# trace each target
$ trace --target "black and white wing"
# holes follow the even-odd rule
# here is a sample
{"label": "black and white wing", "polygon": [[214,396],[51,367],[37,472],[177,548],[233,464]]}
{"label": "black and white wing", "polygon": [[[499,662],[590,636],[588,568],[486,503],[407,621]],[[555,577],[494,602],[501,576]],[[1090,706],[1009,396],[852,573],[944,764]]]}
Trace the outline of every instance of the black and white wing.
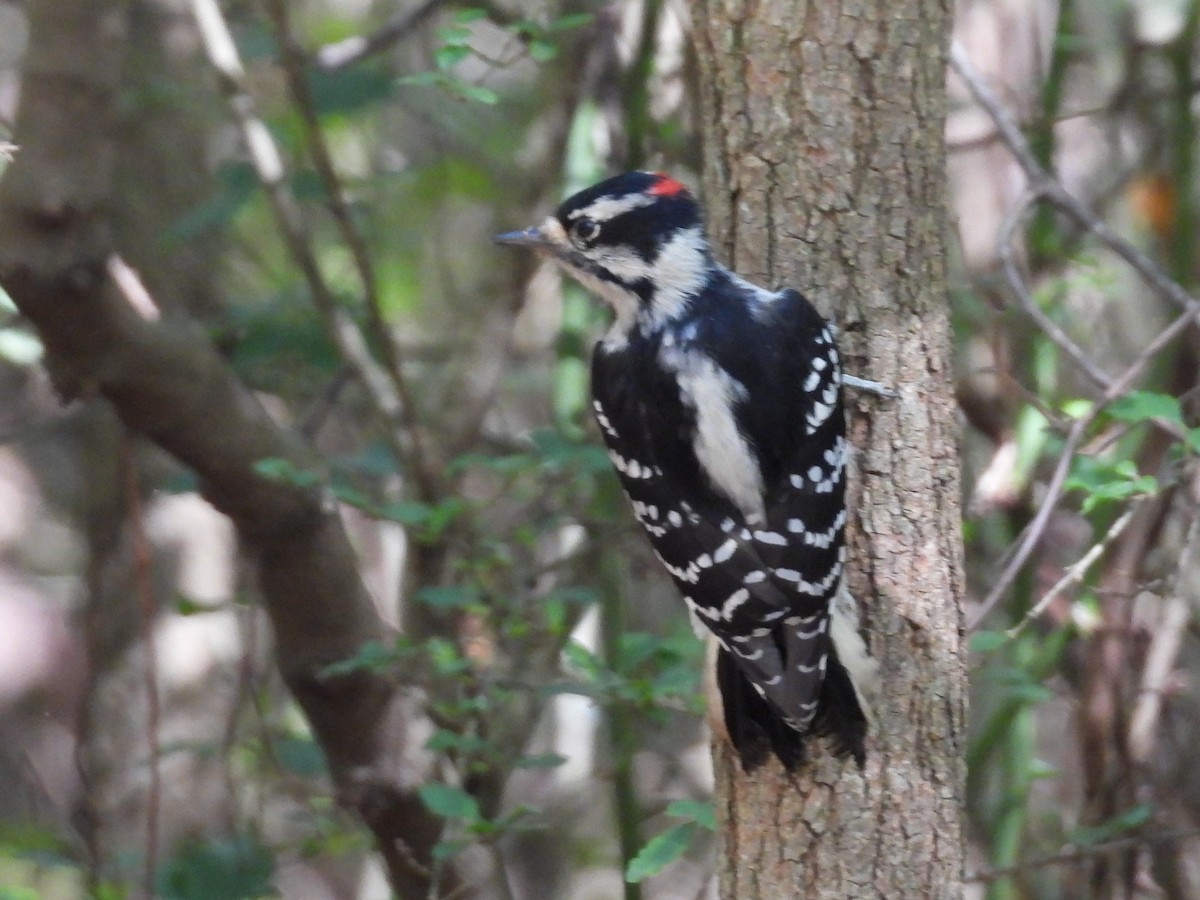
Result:
{"label": "black and white wing", "polygon": [[[843,481],[846,457],[837,352],[826,330],[821,352],[800,365],[797,361],[758,360],[768,371],[720,373],[738,389],[711,390],[699,380],[707,364],[662,379],[631,352],[596,355],[592,368],[596,417],[623,487],[658,556],[680,589],[691,612],[720,642],[718,669],[730,736],[750,766],[772,749],[790,766],[804,759],[800,735],[810,731],[834,733],[842,749],[861,759],[865,725],[853,691],[831,650],[831,603],[840,585],[845,514]],[[703,447],[697,434],[734,446],[734,434],[720,435],[721,428],[736,428],[744,450],[756,457],[758,504],[747,498],[738,449]],[[696,397],[702,395],[710,405],[725,397],[729,416],[701,415]],[[749,393],[747,383],[792,401],[791,410]],[[719,463],[730,471],[713,473]]]}

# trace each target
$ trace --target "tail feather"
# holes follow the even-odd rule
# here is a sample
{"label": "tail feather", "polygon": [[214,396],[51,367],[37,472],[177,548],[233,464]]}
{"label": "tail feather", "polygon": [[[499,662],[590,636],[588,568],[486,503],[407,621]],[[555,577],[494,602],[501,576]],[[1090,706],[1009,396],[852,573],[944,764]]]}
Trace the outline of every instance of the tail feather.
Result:
{"label": "tail feather", "polygon": [[813,734],[831,738],[833,751],[839,757],[852,756],[860,769],[864,769],[866,756],[865,741],[868,728],[868,719],[860,703],[859,695],[847,670],[838,659],[835,651],[830,654],[828,669],[821,688],[820,702],[812,725]]}
{"label": "tail feather", "polygon": [[754,690],[749,680],[731,654],[721,649],[716,658],[716,678],[722,701],[724,721],[729,738],[741,761],[744,770],[750,772],[764,764],[773,752],[788,772],[794,771],[807,761],[805,738],[808,734],[830,737],[834,754],[840,757],[851,756],[861,769],[865,764],[865,743],[867,720],[849,674],[831,650],[827,671],[821,687],[818,708],[809,732],[803,733],[786,724],[778,711]]}

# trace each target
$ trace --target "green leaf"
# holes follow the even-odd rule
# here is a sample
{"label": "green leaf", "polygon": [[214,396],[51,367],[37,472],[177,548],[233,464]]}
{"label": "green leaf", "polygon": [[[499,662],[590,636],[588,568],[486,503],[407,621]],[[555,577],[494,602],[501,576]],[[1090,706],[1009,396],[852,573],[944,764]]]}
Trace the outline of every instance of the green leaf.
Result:
{"label": "green leaf", "polygon": [[442,675],[457,675],[469,670],[471,666],[471,661],[463,656],[454,642],[441,638],[431,638],[425,642],[424,648],[435,671]]}
{"label": "green leaf", "polygon": [[302,488],[312,487],[320,483],[323,477],[321,473],[302,470],[295,466],[291,461],[281,458],[264,458],[254,463],[253,467],[256,473],[266,478]]}
{"label": "green leaf", "polygon": [[14,855],[48,861],[56,860],[65,861],[70,858],[70,849],[68,844],[50,829],[32,825],[0,824],[0,856]]}
{"label": "green leaf", "polygon": [[1152,476],[1139,474],[1133,460],[1124,459],[1109,463],[1092,457],[1083,456],[1075,458],[1071,472],[1065,483],[1066,490],[1080,490],[1086,494],[1082,507],[1085,513],[1090,512],[1103,502],[1121,500],[1135,495],[1152,494],[1158,492],[1158,481]]}
{"label": "green leaf", "polygon": [[472,735],[466,735],[445,729],[438,729],[425,744],[426,748],[437,752],[444,752],[453,751],[467,755],[476,755],[489,747],[488,743],[485,739]]}
{"label": "green leaf", "polygon": [[217,173],[219,186],[215,196],[184,214],[167,228],[162,237],[164,244],[170,247],[186,242],[209,230],[214,230],[229,223],[261,188],[254,168],[248,163],[235,162],[222,165]]}
{"label": "green leaf", "polygon": [[682,800],[676,800],[669,803],[666,809],[667,814],[689,820],[709,830],[716,830],[715,810],[711,801]]}
{"label": "green leaf", "polygon": [[456,79],[451,79],[446,82],[446,87],[466,100],[488,105],[496,105],[499,101],[499,96],[496,92],[484,87]]}
{"label": "green leaf", "polygon": [[971,652],[982,654],[992,652],[1005,644],[1008,639],[1003,632],[989,631],[978,631],[970,637],[969,648]]}
{"label": "green leaf", "polygon": [[379,518],[385,519],[409,526],[425,526],[429,521],[432,514],[431,508],[426,504],[413,501],[390,502],[376,510]]}
{"label": "green leaf", "polygon": [[435,64],[443,71],[448,70],[472,54],[471,48],[465,45],[457,44],[447,44],[436,49],[434,53]]}
{"label": "green leaf", "polygon": [[662,871],[667,865],[683,856],[697,835],[698,827],[693,821],[669,828],[652,838],[630,862],[625,873],[625,880],[630,883],[638,883]]}
{"label": "green leaf", "polygon": [[1113,401],[1107,409],[1110,416],[1121,421],[1138,422],[1154,418],[1163,419],[1183,425],[1182,411],[1178,398],[1171,395],[1153,392],[1135,391]]}
{"label": "green leaf", "polygon": [[563,653],[568,663],[580,671],[581,675],[596,677],[604,671],[604,666],[598,657],[579,642],[574,640],[569,640],[563,648]]}
{"label": "green leaf", "polygon": [[393,78],[381,69],[373,69],[365,67],[352,67],[333,71],[316,69],[309,69],[308,78],[314,106],[319,115],[346,114],[386,99],[392,91]]}
{"label": "green leaf", "polygon": [[565,15],[551,22],[547,27],[547,31],[561,32],[586,26],[592,24],[596,17],[594,13],[577,13]]}
{"label": "green leaf", "polygon": [[416,599],[428,606],[439,609],[461,609],[476,605],[479,601],[478,591],[469,586],[460,585],[456,586],[436,586],[423,588],[417,592]]}
{"label": "green leaf", "polygon": [[[545,465],[552,468],[576,468],[585,473],[607,472],[611,471],[611,464],[605,451],[596,443],[592,441],[574,440],[559,430],[552,428],[539,428],[530,433],[530,438]],[[578,398],[581,403],[586,394],[586,379],[582,384],[584,393]]]}
{"label": "green leaf", "polygon": [[287,737],[273,745],[274,754],[283,768],[299,776],[312,778],[323,774],[326,770],[325,756],[319,745],[311,737]]}
{"label": "green leaf", "polygon": [[1005,697],[1031,706],[1046,702],[1053,698],[1054,694],[1050,689],[1042,685],[1033,683],[1012,685],[1005,692]]}
{"label": "green leaf", "polygon": [[1078,845],[1091,845],[1105,842],[1142,826],[1150,820],[1153,810],[1149,805],[1141,804],[1130,809],[1101,824],[1094,826],[1086,826],[1075,829],[1069,836],[1069,842]]}
{"label": "green leaf", "polygon": [[447,45],[461,45],[468,41],[472,35],[472,30],[460,24],[450,26],[444,27],[436,29],[436,36]]}
{"label": "green leaf", "polygon": [[399,77],[394,82],[399,85],[412,86],[438,86],[444,83],[445,76],[442,73],[434,71],[427,71]]}
{"label": "green leaf", "polygon": [[535,768],[546,769],[559,767],[568,761],[566,757],[559,754],[550,752],[531,756],[521,756],[515,762],[516,768]]}
{"label": "green leaf", "polygon": [[396,83],[402,85],[432,86],[442,88],[462,99],[493,106],[499,102],[499,95],[490,89],[458,79],[444,71],[432,71],[397,78]]}
{"label": "green leaf", "polygon": [[528,19],[524,19],[511,23],[507,26],[509,30],[519,37],[528,37],[540,34],[545,30],[541,24],[535,21]]}
{"label": "green leaf", "polygon": [[331,486],[333,493],[342,503],[371,514],[374,505],[370,498],[360,491],[345,484],[335,483]]}
{"label": "green leaf", "polygon": [[226,604],[218,603],[199,603],[181,595],[174,598],[173,607],[177,614],[185,617],[190,616],[208,614],[221,611],[227,608]]}
{"label": "green leaf", "polygon": [[488,15],[486,10],[481,8],[465,8],[460,10],[453,16],[453,20],[460,24],[466,24],[477,21],[487,19]]}
{"label": "green leaf", "polygon": [[396,647],[377,641],[368,641],[361,645],[355,655],[347,659],[325,666],[320,672],[320,678],[334,678],[365,670],[369,671],[385,669],[395,664],[399,655]]}
{"label": "green leaf", "polygon": [[1027,768],[1027,774],[1029,778],[1037,780],[1042,779],[1050,779],[1055,778],[1062,774],[1061,770],[1045,761],[1036,758],[1031,760]]}
{"label": "green leaf", "polygon": [[456,839],[454,840],[443,840],[438,842],[432,849],[431,854],[434,860],[439,861],[444,861],[449,859],[456,855],[470,845],[470,840]]}
{"label": "green leaf", "polygon": [[541,39],[533,39],[530,43],[528,49],[530,56],[535,62],[544,63],[553,60],[558,54],[558,47],[554,44],[548,41]]}
{"label": "green leaf", "polygon": [[1073,419],[1079,419],[1091,413],[1095,405],[1093,401],[1089,400],[1076,398],[1064,401],[1061,405],[1061,409],[1064,414]]}
{"label": "green leaf", "polygon": [[661,639],[655,635],[645,632],[629,632],[619,636],[615,666],[620,672],[629,672],[635,669],[655,656],[661,646]]}
{"label": "green leaf", "polygon": [[451,497],[438,504],[429,508],[429,515],[424,525],[429,537],[435,537],[440,534],[461,515],[470,509],[470,504],[464,499],[457,497]]}
{"label": "green leaf", "polygon": [[480,819],[480,810],[476,799],[460,788],[440,783],[432,783],[421,786],[418,790],[419,797],[429,811],[444,818],[456,818],[470,820]]}
{"label": "green leaf", "polygon": [[171,858],[161,868],[158,881],[158,895],[166,900],[240,900],[272,895],[271,880],[274,869],[274,859],[269,849],[252,835],[230,839],[191,844]]}
{"label": "green leaf", "polygon": [[548,32],[560,32],[578,28],[590,24],[594,20],[595,15],[591,13],[578,13],[563,16],[553,21],[546,26],[545,30]]}

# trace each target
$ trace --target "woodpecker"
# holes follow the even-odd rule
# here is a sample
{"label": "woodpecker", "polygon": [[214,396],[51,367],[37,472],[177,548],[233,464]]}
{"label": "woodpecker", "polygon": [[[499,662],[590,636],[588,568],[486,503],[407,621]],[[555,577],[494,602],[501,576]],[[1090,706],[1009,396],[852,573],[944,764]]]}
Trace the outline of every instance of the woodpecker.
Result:
{"label": "woodpecker", "polygon": [[680,590],[697,630],[711,634],[717,644],[716,674],[728,736],[748,772],[775,754],[790,772],[806,760],[805,735],[829,735],[834,752],[864,765],[868,690],[875,670],[858,629],[857,605],[844,589],[847,443],[842,399],[843,372],[833,328],[798,291],[761,289],[716,262],[707,241],[700,207],[684,184],[662,173],[630,172],[609,179],[571,196],[539,226],[496,236],[497,243],[539,250],[613,309],[613,322],[593,350],[591,379],[594,416],[624,491],[657,556]]}

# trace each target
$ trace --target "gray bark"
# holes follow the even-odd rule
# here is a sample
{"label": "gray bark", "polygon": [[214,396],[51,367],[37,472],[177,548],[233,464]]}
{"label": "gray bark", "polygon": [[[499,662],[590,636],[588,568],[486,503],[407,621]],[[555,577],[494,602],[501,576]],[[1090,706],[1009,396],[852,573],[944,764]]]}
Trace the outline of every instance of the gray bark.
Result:
{"label": "gray bark", "polygon": [[950,20],[948,4],[934,0],[746,3],[742,0],[707,0],[694,8],[706,157],[703,182],[714,243],[737,272],[766,285],[798,287],[839,324],[847,371],[896,387],[898,400],[849,395],[849,427],[859,453],[852,469],[849,583],[865,611],[869,641],[884,673],[863,774],[817,747],[813,764],[790,778],[775,764],[747,777],[719,738],[716,747],[718,814],[725,852],[718,863],[722,896],[739,898],[952,897],[961,896],[965,674],[962,617],[963,588],[957,441],[946,300],[944,113],[944,71]]}

